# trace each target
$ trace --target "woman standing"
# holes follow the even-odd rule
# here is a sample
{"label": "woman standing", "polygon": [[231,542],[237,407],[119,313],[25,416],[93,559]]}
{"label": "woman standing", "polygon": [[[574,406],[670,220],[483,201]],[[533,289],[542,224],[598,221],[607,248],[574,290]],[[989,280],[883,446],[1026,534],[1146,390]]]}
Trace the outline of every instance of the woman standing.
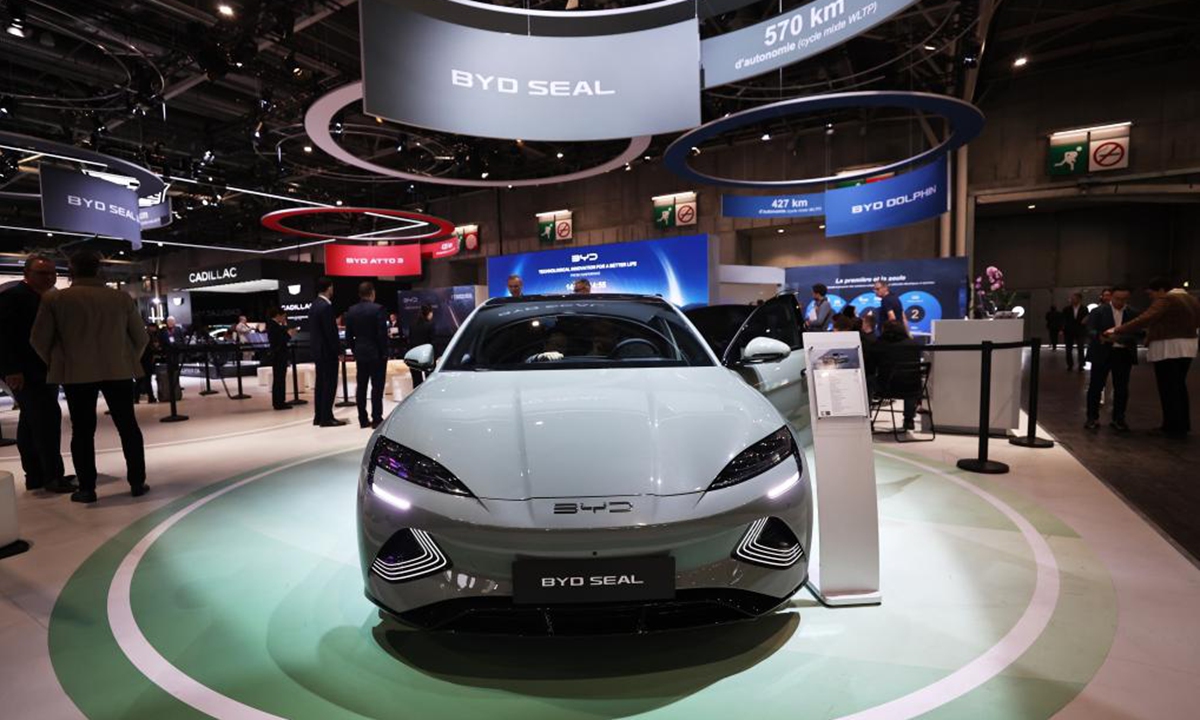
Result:
{"label": "woman standing", "polygon": [[1183,439],[1190,431],[1190,413],[1186,377],[1191,364],[1198,351],[1198,332],[1200,328],[1200,301],[1166,278],[1156,278],[1150,282],[1147,289],[1153,303],[1146,311],[1133,320],[1106,331],[1105,336],[1123,335],[1145,329],[1147,334],[1148,360],[1153,364],[1163,415],[1162,435]]}

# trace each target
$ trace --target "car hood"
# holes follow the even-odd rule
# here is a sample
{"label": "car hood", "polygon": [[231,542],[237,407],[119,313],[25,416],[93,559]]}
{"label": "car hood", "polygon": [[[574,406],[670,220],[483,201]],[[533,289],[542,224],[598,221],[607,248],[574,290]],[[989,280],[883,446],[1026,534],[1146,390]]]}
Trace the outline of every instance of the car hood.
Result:
{"label": "car hood", "polygon": [[407,399],[387,422],[386,436],[443,464],[481,498],[512,500],[621,495],[673,495],[703,491],[734,456],[785,424],[768,400],[724,367],[681,368],[436,372]]}

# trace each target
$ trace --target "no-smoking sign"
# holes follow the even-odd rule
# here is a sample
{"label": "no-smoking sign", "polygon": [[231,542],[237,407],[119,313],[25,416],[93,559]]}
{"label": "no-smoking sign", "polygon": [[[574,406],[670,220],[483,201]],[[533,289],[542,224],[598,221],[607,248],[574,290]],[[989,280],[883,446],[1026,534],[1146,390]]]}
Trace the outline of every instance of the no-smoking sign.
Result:
{"label": "no-smoking sign", "polygon": [[694,202],[689,203],[679,203],[676,207],[676,225],[691,225],[696,223],[696,206]]}
{"label": "no-smoking sign", "polygon": [[1128,137],[1115,138],[1091,141],[1089,149],[1089,171],[1093,172],[1125,168],[1129,166],[1128,151]]}
{"label": "no-smoking sign", "polygon": [[572,238],[573,225],[572,220],[568,219],[566,220],[560,220],[556,222],[555,233],[558,240],[567,240]]}

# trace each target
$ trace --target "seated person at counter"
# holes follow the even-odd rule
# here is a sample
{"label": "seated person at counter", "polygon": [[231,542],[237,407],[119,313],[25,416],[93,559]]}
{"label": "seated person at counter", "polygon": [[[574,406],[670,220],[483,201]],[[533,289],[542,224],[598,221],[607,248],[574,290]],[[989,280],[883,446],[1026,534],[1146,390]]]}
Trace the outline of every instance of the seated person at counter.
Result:
{"label": "seated person at counter", "polygon": [[868,373],[874,370],[874,377],[869,379],[872,393],[887,398],[903,399],[904,430],[914,430],[916,410],[921,397],[922,387],[920,368],[921,352],[920,345],[908,335],[904,321],[889,320],[885,322],[877,342],[871,345],[868,352],[864,349]]}

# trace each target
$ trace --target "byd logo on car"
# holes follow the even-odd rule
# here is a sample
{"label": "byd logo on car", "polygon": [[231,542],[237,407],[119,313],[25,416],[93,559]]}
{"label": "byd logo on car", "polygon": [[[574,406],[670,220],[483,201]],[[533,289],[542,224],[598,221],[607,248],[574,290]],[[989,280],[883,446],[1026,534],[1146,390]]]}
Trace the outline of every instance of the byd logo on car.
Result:
{"label": "byd logo on car", "polygon": [[565,502],[555,503],[553,507],[554,514],[578,514],[586,512],[596,513],[605,512],[615,514],[631,512],[633,507],[630,501],[610,501],[590,504],[586,502]]}
{"label": "byd logo on car", "polygon": [[571,258],[572,263],[587,262],[594,262],[598,261],[599,257],[598,253],[592,252],[593,253],[573,254]]}
{"label": "byd logo on car", "polygon": [[540,578],[541,587],[546,588],[618,586],[623,585],[646,585],[637,575],[599,575],[597,576],[553,576]]}

